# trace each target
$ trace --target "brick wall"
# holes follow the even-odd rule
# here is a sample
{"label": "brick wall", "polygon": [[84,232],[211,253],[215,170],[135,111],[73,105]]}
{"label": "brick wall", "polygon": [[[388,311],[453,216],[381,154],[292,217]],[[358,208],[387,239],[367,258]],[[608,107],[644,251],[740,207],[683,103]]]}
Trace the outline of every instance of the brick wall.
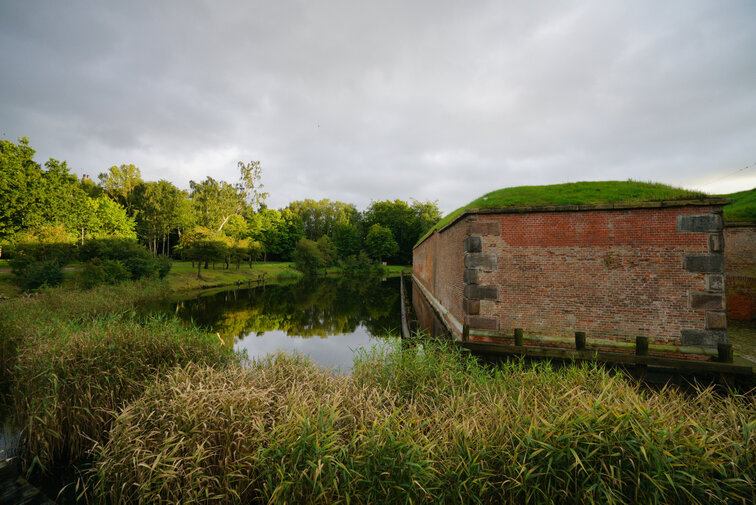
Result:
{"label": "brick wall", "polygon": [[756,224],[737,226],[727,226],[724,231],[725,243],[725,260],[727,299],[727,315],[733,319],[750,320],[756,319]]}
{"label": "brick wall", "polygon": [[472,332],[511,335],[513,328],[524,328],[527,334],[571,337],[576,330],[586,331],[590,337],[633,341],[638,334],[650,337],[651,342],[690,345],[711,345],[727,341],[724,293],[724,268],[721,206],[658,207],[653,208],[605,209],[571,211],[484,213],[467,215],[416,247],[414,269],[417,277],[457,319],[469,325]]}

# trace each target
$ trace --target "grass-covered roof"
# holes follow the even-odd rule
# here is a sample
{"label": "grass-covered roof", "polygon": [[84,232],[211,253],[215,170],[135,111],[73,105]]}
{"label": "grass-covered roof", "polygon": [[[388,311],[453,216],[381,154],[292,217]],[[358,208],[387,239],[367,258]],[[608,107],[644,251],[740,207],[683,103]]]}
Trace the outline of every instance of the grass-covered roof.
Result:
{"label": "grass-covered roof", "polygon": [[[435,230],[443,227],[468,209],[559,206],[564,205],[582,205],[616,203],[626,203],[705,199],[713,196],[705,193],[678,188],[663,184],[631,181],[591,181],[539,186],[524,186],[505,188],[490,192],[445,216],[419,240],[418,244]],[[752,198],[756,198],[756,193],[752,193]],[[733,195],[723,195],[728,198]]]}
{"label": "grass-covered roof", "polygon": [[736,222],[756,222],[756,187],[749,190],[723,195],[721,196],[732,200],[732,203],[724,207],[724,215],[725,221],[729,223]]}

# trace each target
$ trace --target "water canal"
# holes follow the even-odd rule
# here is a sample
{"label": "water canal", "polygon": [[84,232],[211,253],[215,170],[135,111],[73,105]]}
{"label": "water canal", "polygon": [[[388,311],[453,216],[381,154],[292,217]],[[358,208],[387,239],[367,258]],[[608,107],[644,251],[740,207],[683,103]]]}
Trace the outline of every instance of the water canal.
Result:
{"label": "water canal", "polygon": [[348,373],[352,366],[354,353],[361,348],[369,348],[391,333],[398,336],[400,329],[400,303],[399,278],[363,277],[340,277],[307,279],[289,285],[266,285],[205,293],[188,299],[163,302],[149,307],[149,311],[175,315],[186,322],[192,321],[197,325],[219,335],[226,345],[232,345],[235,350],[245,352],[250,359],[257,359],[280,351],[305,354],[316,364]]}

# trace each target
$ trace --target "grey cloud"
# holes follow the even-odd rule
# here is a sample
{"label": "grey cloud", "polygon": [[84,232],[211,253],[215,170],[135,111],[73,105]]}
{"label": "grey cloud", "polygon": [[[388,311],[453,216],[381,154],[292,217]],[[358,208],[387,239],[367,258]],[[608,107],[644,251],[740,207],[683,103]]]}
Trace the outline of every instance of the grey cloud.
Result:
{"label": "grey cloud", "polygon": [[[80,173],[96,173],[115,163],[136,162],[147,179],[167,178],[182,186],[207,175],[234,181],[238,159],[260,159],[272,207],[305,197],[340,199],[364,207],[371,199],[400,198],[438,199],[446,212],[488,191],[508,185],[553,183],[589,179],[640,179],[695,186],[755,161],[756,71],[756,7],[746,1],[728,3],[692,2],[548,2],[531,5],[518,2],[132,2],[115,4],[49,1],[0,4],[0,134],[8,139],[29,135],[41,158],[65,158]],[[754,170],[709,188],[745,189],[756,184]]]}

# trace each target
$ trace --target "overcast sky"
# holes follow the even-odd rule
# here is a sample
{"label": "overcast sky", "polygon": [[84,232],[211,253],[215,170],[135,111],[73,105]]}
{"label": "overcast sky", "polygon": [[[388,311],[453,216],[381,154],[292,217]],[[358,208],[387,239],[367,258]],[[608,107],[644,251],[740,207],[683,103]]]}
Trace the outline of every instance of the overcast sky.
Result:
{"label": "overcast sky", "polygon": [[195,1],[101,2],[0,0],[0,139],[28,136],[40,162],[52,157],[67,161],[75,173],[95,176],[114,164],[135,163],[146,180],[168,179],[183,188],[207,176],[236,182],[238,160],[261,160],[270,207],[282,207],[294,199],[323,198],[351,202],[363,209],[374,199],[436,199],[445,213],[491,190],[509,186],[593,180],[651,180],[713,192],[729,192],[756,187],[756,3],[752,1],[463,1],[290,1],[248,2]]}

